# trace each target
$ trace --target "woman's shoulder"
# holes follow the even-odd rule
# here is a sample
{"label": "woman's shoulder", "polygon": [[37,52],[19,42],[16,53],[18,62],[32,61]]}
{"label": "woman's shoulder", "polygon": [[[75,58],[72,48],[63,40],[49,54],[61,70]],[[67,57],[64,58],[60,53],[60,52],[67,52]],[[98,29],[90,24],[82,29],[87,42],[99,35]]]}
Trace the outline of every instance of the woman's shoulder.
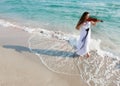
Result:
{"label": "woman's shoulder", "polygon": [[84,21],[84,25],[87,25],[92,23],[90,21],[86,21],[85,23]]}
{"label": "woman's shoulder", "polygon": [[92,23],[90,22],[92,21],[87,21],[88,24]]}

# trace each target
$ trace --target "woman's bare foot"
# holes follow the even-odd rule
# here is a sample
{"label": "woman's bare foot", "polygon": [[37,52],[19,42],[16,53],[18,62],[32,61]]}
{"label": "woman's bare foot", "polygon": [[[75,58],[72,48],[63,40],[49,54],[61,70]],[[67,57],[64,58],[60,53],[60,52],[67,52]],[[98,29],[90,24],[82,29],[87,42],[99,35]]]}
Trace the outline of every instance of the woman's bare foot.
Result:
{"label": "woman's bare foot", "polygon": [[88,59],[90,56],[90,54],[88,53],[86,55]]}

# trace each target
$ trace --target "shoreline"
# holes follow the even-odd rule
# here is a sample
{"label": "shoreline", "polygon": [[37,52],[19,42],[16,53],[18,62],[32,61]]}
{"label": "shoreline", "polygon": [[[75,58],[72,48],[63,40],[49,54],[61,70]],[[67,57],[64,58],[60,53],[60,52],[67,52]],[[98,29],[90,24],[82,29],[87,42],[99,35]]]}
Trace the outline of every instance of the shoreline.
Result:
{"label": "shoreline", "polygon": [[79,77],[73,76],[69,76],[61,74],[58,74],[53,72],[49,70],[45,67],[37,56],[30,52],[28,46],[27,42],[30,35],[30,34],[26,32],[16,28],[6,27],[0,27],[0,63],[0,67],[1,71],[0,72],[0,85],[11,86],[40,86],[38,85],[47,86],[83,86],[89,86]]}
{"label": "shoreline", "polygon": [[[42,29],[46,30],[46,29],[43,28],[44,24],[42,23],[39,27],[37,22],[37,25],[35,22],[29,21],[29,22],[26,20],[24,20],[20,19],[22,20],[17,19],[19,20],[14,20],[13,18],[13,20],[8,18],[8,19],[1,18],[0,23],[0,25],[5,27],[6,28],[10,27],[15,29],[18,28],[26,32],[31,33],[35,31],[35,30],[39,30],[38,31]],[[92,44],[96,45],[97,43],[98,45],[98,40],[102,41],[100,42],[102,43],[99,43],[98,47],[102,48],[101,49],[111,53],[114,55],[119,57],[120,56],[119,51],[120,48],[116,45],[115,44],[113,41],[109,40],[107,36],[104,37],[103,35],[103,37],[95,35],[90,36],[92,37],[93,41],[96,41],[95,42],[95,44],[94,43],[94,42],[91,43]],[[77,31],[75,30],[73,34],[75,36],[79,36],[79,31]],[[47,30],[49,32],[51,32],[51,30],[55,32],[57,32],[57,31],[57,30],[48,29]],[[59,31],[61,32],[65,32],[64,31],[58,30]],[[24,23],[22,22],[28,22],[26,23],[22,24]],[[69,33],[65,31],[68,35]],[[102,39],[105,38],[105,40]],[[47,28],[46,25],[45,27]],[[71,32],[70,34],[72,34]],[[95,34],[94,32],[93,34]],[[76,34],[78,35],[75,35]]]}

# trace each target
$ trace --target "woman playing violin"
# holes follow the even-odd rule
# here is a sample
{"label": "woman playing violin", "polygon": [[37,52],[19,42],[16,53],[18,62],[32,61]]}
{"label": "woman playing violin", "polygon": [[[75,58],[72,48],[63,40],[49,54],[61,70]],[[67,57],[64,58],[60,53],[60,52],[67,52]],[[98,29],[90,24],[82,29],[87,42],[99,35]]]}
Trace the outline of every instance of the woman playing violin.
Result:
{"label": "woman playing violin", "polygon": [[88,57],[90,57],[89,50],[90,43],[91,37],[91,24],[94,25],[98,22],[102,22],[102,20],[100,20],[93,18],[88,17],[90,16],[89,12],[84,12],[78,22],[76,26],[76,27],[77,30],[81,30],[79,39],[77,43],[76,50],[76,54],[81,56],[86,55]]}

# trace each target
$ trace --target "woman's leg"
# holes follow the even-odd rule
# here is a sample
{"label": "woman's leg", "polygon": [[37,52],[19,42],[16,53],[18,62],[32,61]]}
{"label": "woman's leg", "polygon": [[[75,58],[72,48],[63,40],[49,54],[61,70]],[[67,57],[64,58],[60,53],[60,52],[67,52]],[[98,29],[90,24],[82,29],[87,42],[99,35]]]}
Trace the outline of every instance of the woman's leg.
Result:
{"label": "woman's leg", "polygon": [[88,59],[90,56],[89,51],[86,55]]}

